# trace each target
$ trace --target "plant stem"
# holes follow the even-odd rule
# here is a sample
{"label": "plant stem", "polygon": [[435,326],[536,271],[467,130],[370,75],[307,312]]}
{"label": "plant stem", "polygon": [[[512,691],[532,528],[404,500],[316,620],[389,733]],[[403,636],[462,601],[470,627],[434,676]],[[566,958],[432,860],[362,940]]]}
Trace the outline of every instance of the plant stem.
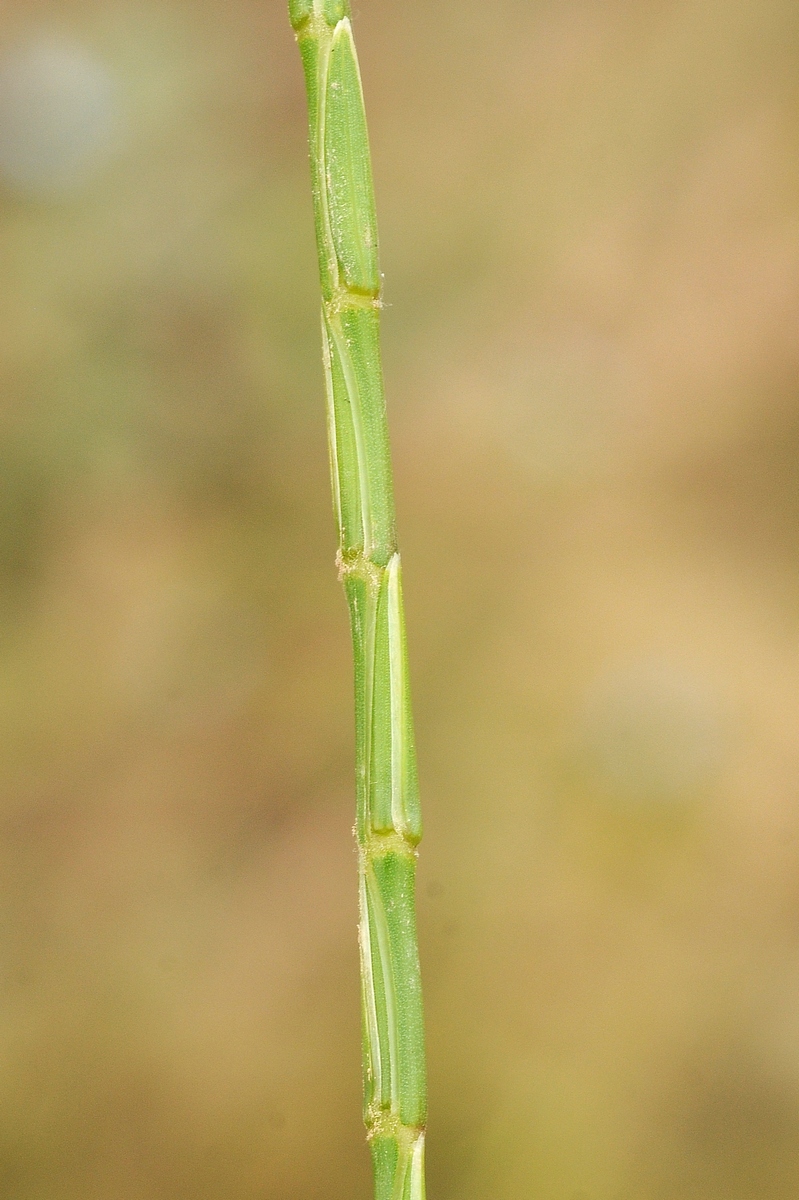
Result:
{"label": "plant stem", "polygon": [[302,56],[308,99],[313,197],[322,295],[322,325],[332,486],[339,537],[338,564],[349,606],[354,655],[360,948],[363,1037],[364,1118],[373,1158],[376,1200],[424,1200],[424,1134],[426,1118],[426,1076],[423,1021],[415,910],[416,849],[422,833],[409,691],[400,564],[396,540],[392,476],[379,344],[380,289],[377,230],[369,150],[360,75],[350,22],[349,0],[289,0],[289,13]]}

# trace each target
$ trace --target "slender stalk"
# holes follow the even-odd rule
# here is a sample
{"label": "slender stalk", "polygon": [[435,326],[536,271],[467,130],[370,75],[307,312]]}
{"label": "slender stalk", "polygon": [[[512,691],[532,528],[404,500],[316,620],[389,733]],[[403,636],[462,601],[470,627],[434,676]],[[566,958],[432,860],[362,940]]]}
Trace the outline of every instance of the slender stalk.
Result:
{"label": "slender stalk", "polygon": [[332,485],[339,536],[338,564],[350,611],[355,677],[357,812],[363,1050],[364,1118],[373,1158],[376,1200],[425,1200],[424,1145],[426,1114],[426,1075],[421,989],[415,915],[415,869],[421,822],[409,691],[399,552],[396,541],[392,476],[379,344],[380,287],[377,227],[361,81],[350,22],[349,0],[289,0],[289,13],[302,56],[308,99],[313,197],[322,295],[322,327]]}

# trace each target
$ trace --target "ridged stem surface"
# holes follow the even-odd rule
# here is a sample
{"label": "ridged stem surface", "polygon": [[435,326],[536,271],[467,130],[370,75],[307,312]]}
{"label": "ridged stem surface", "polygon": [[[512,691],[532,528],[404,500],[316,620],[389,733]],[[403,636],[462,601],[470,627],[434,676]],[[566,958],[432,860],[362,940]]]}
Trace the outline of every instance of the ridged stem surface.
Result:
{"label": "ridged stem surface", "polygon": [[424,1145],[426,1117],[425,1049],[415,910],[416,849],[422,833],[409,691],[400,562],[396,540],[392,478],[379,343],[380,290],[377,229],[363,96],[347,0],[289,0],[289,13],[301,53],[308,97],[312,186],[322,297],[322,330],[333,498],[339,536],[338,563],[350,611],[355,681],[358,872],[363,1046],[364,1117],[373,1158],[376,1200],[425,1200]]}

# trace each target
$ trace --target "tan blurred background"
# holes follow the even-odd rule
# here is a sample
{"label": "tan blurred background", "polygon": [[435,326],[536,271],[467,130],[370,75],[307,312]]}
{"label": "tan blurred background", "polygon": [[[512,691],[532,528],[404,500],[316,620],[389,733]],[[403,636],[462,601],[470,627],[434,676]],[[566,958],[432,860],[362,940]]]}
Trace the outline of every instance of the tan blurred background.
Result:
{"label": "tan blurred background", "polygon": [[[788,1200],[799,1195],[799,409],[799,11],[794,0],[404,0],[358,0],[356,25],[370,119],[386,281],[385,348],[426,826],[420,870],[420,923],[430,1043],[430,1200]],[[20,1200],[353,1200],[371,1193],[360,1115],[349,647],[345,606],[334,571],[302,80],[282,0],[5,0],[0,26],[1,680],[0,1197]]]}

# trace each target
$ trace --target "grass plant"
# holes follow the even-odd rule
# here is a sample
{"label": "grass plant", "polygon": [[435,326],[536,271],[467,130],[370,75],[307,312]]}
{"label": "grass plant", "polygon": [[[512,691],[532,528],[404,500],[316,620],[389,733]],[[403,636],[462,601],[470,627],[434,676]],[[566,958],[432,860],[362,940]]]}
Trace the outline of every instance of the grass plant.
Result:
{"label": "grass plant", "polygon": [[422,833],[408,676],[400,562],[396,538],[392,475],[379,343],[381,276],[371,166],[360,74],[351,26],[349,0],[289,0],[289,13],[301,53],[308,97],[312,185],[322,298],[322,331],[333,499],[339,537],[338,564],[349,607],[354,655],[360,956],[363,1036],[364,1117],[373,1159],[376,1200],[424,1200],[424,1160],[426,1077],[422,1003],[415,911],[416,849]]}

